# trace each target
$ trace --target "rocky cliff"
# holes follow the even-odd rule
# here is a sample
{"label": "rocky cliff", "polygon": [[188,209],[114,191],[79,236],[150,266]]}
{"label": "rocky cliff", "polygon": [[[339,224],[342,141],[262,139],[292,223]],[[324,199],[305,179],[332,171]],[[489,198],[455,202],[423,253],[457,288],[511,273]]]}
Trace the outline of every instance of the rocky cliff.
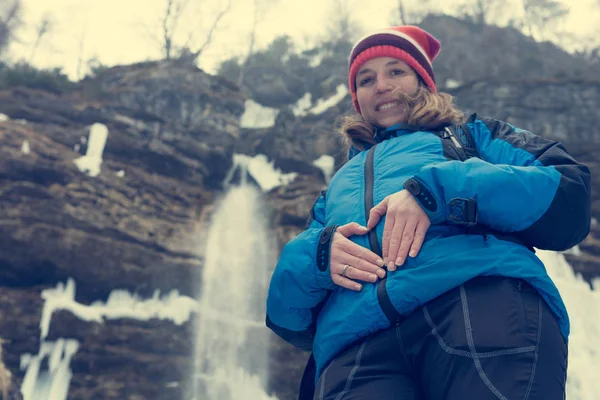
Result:
{"label": "rocky cliff", "polygon": [[[0,123],[0,300],[0,331],[4,341],[4,359],[18,386],[21,382],[20,357],[24,353],[37,354],[40,343],[41,291],[71,278],[77,283],[76,301],[86,304],[105,299],[113,289],[125,289],[144,297],[177,289],[182,295],[196,297],[203,261],[198,241],[201,236],[197,223],[212,203],[232,162],[233,147],[240,134],[239,121],[244,99],[233,85],[195,69],[174,64],[154,63],[112,69],[106,76],[83,82],[73,93],[55,95],[27,89],[17,89],[0,92],[0,110],[12,120]],[[102,324],[82,322],[64,310],[52,319],[48,340],[64,337],[79,340],[81,349],[71,362],[74,372],[69,399],[168,399],[179,398],[189,371],[193,338],[191,320],[181,326],[157,319],[147,323],[123,319]],[[78,169],[74,161],[86,154],[89,125],[102,122],[109,130],[100,175],[93,177]]]}

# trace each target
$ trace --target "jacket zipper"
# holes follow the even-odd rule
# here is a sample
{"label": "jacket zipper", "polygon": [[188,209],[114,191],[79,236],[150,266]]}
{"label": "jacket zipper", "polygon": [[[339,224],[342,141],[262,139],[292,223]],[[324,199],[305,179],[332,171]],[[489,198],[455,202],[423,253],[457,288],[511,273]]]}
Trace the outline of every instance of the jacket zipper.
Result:
{"label": "jacket zipper", "polygon": [[447,127],[444,129],[447,135],[446,137],[450,138],[455,146],[460,149],[462,149],[463,148],[461,144],[457,139],[453,133],[450,128]]}
{"label": "jacket zipper", "polygon": [[[368,221],[370,211],[374,206],[374,200],[373,196],[374,186],[374,158],[375,146],[373,146],[367,154],[365,165],[365,191],[364,195],[365,209],[365,221]],[[368,232],[369,244],[372,251],[382,257],[382,252],[375,229]]]}
{"label": "jacket zipper", "polygon": [[[374,145],[367,154],[365,165],[365,191],[364,195],[365,211],[365,220],[368,221],[370,211],[374,206],[374,154],[376,146]],[[388,296],[386,286],[387,275],[378,282],[377,293],[378,301],[382,310],[392,325],[399,325],[403,318],[394,308]],[[382,258],[382,250],[375,229],[371,229],[368,234],[369,244],[371,250]]]}

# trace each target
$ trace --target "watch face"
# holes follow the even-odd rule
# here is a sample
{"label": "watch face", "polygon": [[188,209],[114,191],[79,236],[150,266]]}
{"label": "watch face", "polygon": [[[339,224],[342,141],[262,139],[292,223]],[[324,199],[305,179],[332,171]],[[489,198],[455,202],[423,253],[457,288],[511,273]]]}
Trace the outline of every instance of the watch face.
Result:
{"label": "watch face", "polygon": [[414,179],[410,179],[405,183],[405,187],[412,195],[416,196],[420,194],[420,186],[417,181],[414,180]]}

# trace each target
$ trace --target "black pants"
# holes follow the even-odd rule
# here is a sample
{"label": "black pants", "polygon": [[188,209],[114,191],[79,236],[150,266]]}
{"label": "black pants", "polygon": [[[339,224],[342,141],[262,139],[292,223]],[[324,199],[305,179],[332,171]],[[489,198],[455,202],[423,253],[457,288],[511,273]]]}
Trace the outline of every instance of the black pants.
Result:
{"label": "black pants", "polygon": [[561,400],[565,398],[567,359],[567,346],[552,313],[536,291],[522,280],[496,277],[480,277],[466,283],[419,308],[398,326],[378,332],[340,354],[323,370],[314,395],[315,400],[386,399],[403,400],[484,400],[488,399]]}

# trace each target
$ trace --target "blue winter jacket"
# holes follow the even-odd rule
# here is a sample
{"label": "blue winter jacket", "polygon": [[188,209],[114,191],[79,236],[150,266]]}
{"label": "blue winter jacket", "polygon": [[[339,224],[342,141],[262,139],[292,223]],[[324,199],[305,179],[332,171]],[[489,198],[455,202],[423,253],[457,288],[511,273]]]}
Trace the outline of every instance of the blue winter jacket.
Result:
{"label": "blue winter jacket", "polygon": [[[393,326],[395,315],[405,315],[445,292],[477,276],[491,275],[521,278],[536,288],[555,314],[565,339],[569,336],[569,319],[559,292],[547,273],[543,264],[529,248],[516,242],[521,241],[532,247],[550,250],[566,250],[587,237],[590,225],[590,173],[588,168],[575,161],[560,144],[514,127],[508,123],[472,115],[467,123],[481,158],[472,158],[464,162],[457,160],[455,148],[445,139],[427,131],[412,131],[397,125],[377,134],[378,143],[367,151],[357,152],[333,177],[326,192],[315,203],[309,228],[285,245],[272,277],[267,300],[267,325],[286,341],[307,350],[312,349],[316,365],[316,380],[329,361],[349,345],[377,331]],[[432,222],[417,258],[408,258],[402,267],[374,283],[363,282],[363,291],[352,291],[335,285],[329,276],[329,246],[336,226],[354,222],[366,226],[370,209],[389,195],[402,190],[407,180],[417,186],[417,199]],[[358,244],[379,253],[385,219],[383,217],[371,234],[349,238]],[[477,227],[498,234],[469,234],[468,222],[474,222],[472,211],[476,202]]]}

